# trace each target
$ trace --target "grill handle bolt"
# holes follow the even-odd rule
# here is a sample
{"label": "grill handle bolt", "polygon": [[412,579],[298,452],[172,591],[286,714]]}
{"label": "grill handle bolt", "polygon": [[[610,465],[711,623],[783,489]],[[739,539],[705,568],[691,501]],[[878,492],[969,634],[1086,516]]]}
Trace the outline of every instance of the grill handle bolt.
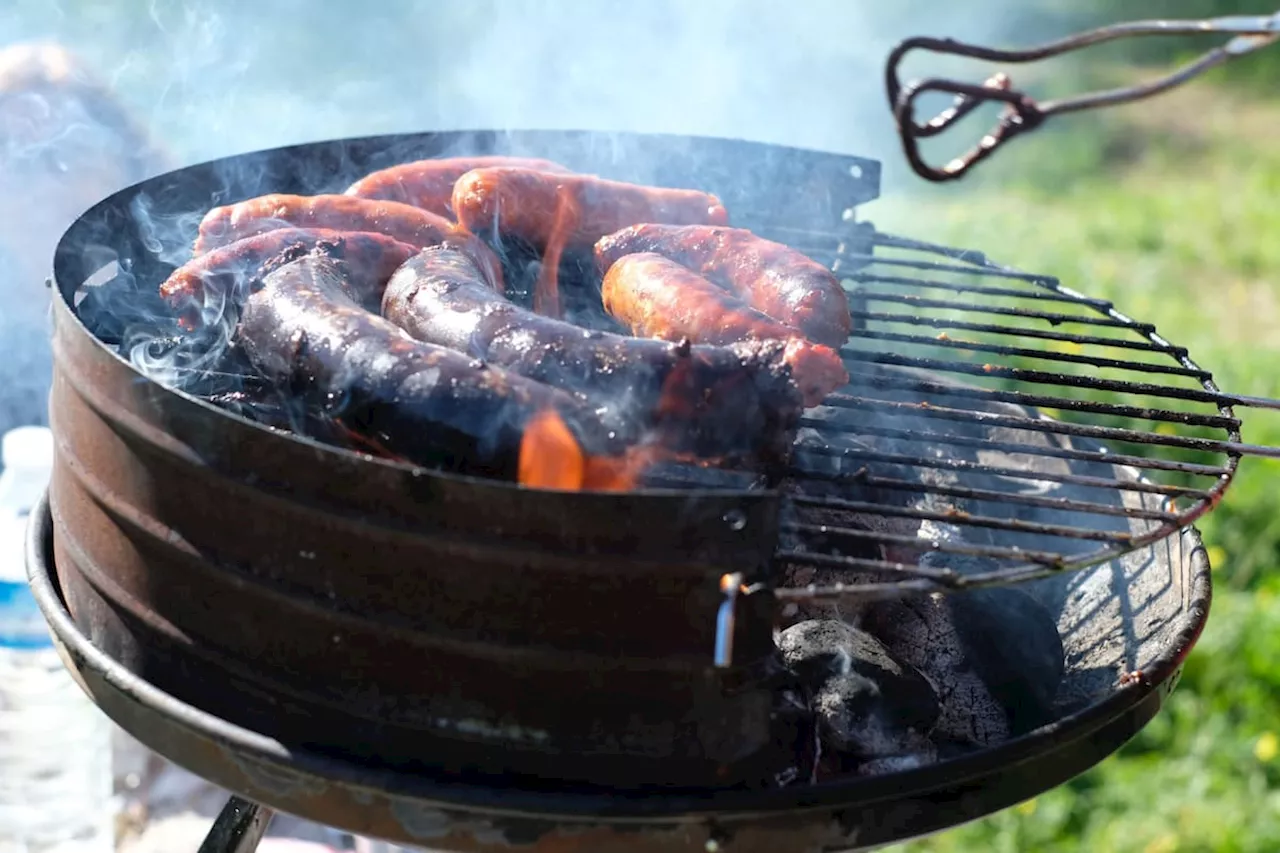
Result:
{"label": "grill handle bolt", "polygon": [[731,667],[733,662],[733,645],[736,626],[736,608],[738,596],[743,590],[744,579],[742,573],[727,573],[720,578],[720,589],[723,599],[718,610],[714,654],[714,667],[722,669]]}
{"label": "grill handle bolt", "polygon": [[[888,56],[885,72],[887,94],[906,157],[915,172],[929,181],[942,182],[958,179],[1013,137],[1037,128],[1053,115],[1129,103],[1168,91],[1231,59],[1270,45],[1280,38],[1280,12],[1267,16],[1228,16],[1199,20],[1148,20],[1106,26],[1032,48],[1020,50],[1003,50],[967,44],[950,38],[914,37],[901,42]],[[1207,35],[1230,35],[1234,38],[1165,76],[1139,85],[1085,94],[1041,103],[1014,87],[1008,74],[997,73],[979,85],[935,78],[902,85],[898,69],[906,55],[917,49],[999,63],[1026,64],[1123,38],[1165,35]],[[998,122],[972,149],[939,168],[925,164],[919,149],[919,139],[936,136],[987,102],[1003,103],[1005,107]],[[953,105],[924,123],[915,119],[916,99],[929,91],[955,95]]]}

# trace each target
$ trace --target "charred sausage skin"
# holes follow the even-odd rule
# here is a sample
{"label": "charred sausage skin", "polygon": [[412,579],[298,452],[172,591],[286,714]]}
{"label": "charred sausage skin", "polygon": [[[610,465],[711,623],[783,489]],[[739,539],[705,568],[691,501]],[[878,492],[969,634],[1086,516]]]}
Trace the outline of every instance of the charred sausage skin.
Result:
{"label": "charred sausage skin", "polygon": [[694,225],[684,226],[655,223],[626,227],[599,240],[595,247],[596,262],[601,275],[626,254],[657,253],[689,268],[717,284],[740,295],[750,306],[791,327],[818,343],[837,348],[847,341],[852,327],[848,296],[831,270],[790,247],[760,237],[745,229]]}
{"label": "charred sausage skin", "polygon": [[310,196],[270,194],[210,210],[201,223],[194,251],[200,254],[247,237],[284,227],[309,228],[381,233],[418,249],[441,244],[454,245],[473,255],[495,287],[503,288],[502,270],[498,260],[484,243],[453,222],[422,209],[393,201],[375,201],[343,195],[326,194]]}
{"label": "charred sausage skin", "polygon": [[372,441],[390,456],[441,469],[509,479],[518,471],[520,445],[526,424],[539,413],[554,409],[590,452],[601,453],[612,448],[591,411],[564,392],[480,362],[454,350],[417,341],[387,320],[362,308],[352,294],[359,289],[345,263],[327,253],[329,246],[323,244],[293,260],[287,255],[255,281],[241,311],[235,339],[256,369],[269,381],[297,393],[333,420]]}
{"label": "charred sausage skin", "polygon": [[367,199],[395,201],[415,206],[442,216],[453,218],[452,197],[455,182],[463,175],[475,169],[506,166],[527,168],[545,172],[568,173],[568,168],[546,159],[503,156],[475,156],[426,159],[398,165],[370,173],[347,188],[344,194]]}
{"label": "charred sausage skin", "polygon": [[416,252],[416,248],[384,234],[324,229],[282,228],[244,238],[199,255],[174,271],[160,286],[160,296],[174,308],[190,310],[239,294],[265,263],[291,246],[300,245],[310,249],[322,242],[342,244],[349,275],[348,280],[354,295],[366,304],[376,305],[381,296],[382,288],[395,270]]}
{"label": "charred sausage skin", "polygon": [[850,379],[838,355],[829,347],[808,341],[797,330],[775,321],[698,274],[657,253],[627,254],[611,265],[602,283],[602,301],[607,312],[637,335],[672,341],[686,339],[695,343],[726,344],[747,340],[775,340],[787,342],[784,357],[807,406],[816,405],[829,393]]}
{"label": "charred sausage skin", "polygon": [[473,170],[461,176],[454,187],[452,205],[460,224],[477,234],[515,237],[541,250],[560,239],[568,249],[588,248],[601,238],[635,223],[656,222],[679,224],[725,224],[729,217],[718,197],[701,191],[643,186],[572,173],[559,174],[514,167],[494,167]]}

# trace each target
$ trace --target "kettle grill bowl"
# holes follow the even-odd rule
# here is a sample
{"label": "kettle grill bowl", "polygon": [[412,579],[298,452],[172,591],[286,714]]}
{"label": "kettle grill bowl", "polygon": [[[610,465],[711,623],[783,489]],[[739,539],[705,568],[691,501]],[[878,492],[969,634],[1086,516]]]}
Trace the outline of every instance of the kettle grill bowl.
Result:
{"label": "kettle grill bowl", "polygon": [[[720,577],[731,571],[770,585],[783,512],[776,491],[709,490],[600,494],[535,491],[383,461],[263,427],[146,377],[90,332],[72,309],[83,283],[110,263],[148,288],[172,268],[157,258],[155,224],[264,192],[333,192],[369,170],[418,157],[462,153],[532,154],[614,178],[702,188],[719,194],[744,227],[781,227],[831,235],[852,207],[876,197],[879,167],[868,160],[736,141],[628,134],[466,132],[347,140],[266,151],[178,170],[123,190],[90,210],[66,233],[55,260],[53,425],[57,453],[50,495],[52,561],[75,631],[112,669],[218,721],[197,736],[221,740],[217,728],[251,733],[315,764],[308,778],[378,777],[390,789],[434,778],[410,797],[504,810],[650,817],[669,826],[691,813],[779,812],[828,805],[820,849],[845,849],[857,835],[928,830],[915,810],[945,787],[964,802],[929,819],[938,828],[1018,800],[1040,782],[993,783],[1016,761],[1043,756],[1044,786],[1066,779],[1116,747],[1153,713],[1204,622],[1208,601],[1208,569],[1193,532],[1171,537],[1086,571],[1036,582],[1042,601],[1051,601],[1068,656],[1063,695],[1075,701],[1075,714],[1003,746],[917,770],[749,795],[731,788],[756,779],[772,744],[773,595],[741,596],[731,669],[712,667]],[[362,832],[419,844],[405,824],[357,814],[361,789],[337,786],[329,805],[262,783],[281,767],[269,749],[237,760],[267,762],[256,782],[198,748],[158,745],[158,750],[256,799]],[[650,804],[622,793],[657,786],[669,794]],[[552,778],[578,792],[544,799]],[[1141,669],[1147,677],[1119,687],[1121,674]],[[860,812],[889,797],[899,810]],[[136,215],[141,199],[151,208],[147,224]]]}

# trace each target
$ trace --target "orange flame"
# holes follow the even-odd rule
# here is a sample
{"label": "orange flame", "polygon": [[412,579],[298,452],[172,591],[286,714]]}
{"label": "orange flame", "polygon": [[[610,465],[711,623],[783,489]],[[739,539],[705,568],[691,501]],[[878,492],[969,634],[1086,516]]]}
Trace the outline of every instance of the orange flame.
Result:
{"label": "orange flame", "polygon": [[542,259],[542,264],[535,287],[532,305],[534,312],[560,320],[562,311],[558,289],[558,273],[563,251],[571,235],[576,231],[580,217],[580,210],[573,196],[562,186],[557,189],[553,226]]}
{"label": "orange flame", "polygon": [[660,454],[659,449],[646,447],[631,448],[620,457],[593,456],[586,453],[556,410],[548,408],[535,415],[526,426],[522,438],[518,463],[518,482],[528,487],[577,491],[626,491],[636,488],[642,473]]}
{"label": "orange flame", "polygon": [[578,490],[582,488],[586,464],[586,456],[570,430],[554,409],[545,409],[534,416],[526,426],[522,437],[518,465],[518,480],[520,484],[536,488]]}

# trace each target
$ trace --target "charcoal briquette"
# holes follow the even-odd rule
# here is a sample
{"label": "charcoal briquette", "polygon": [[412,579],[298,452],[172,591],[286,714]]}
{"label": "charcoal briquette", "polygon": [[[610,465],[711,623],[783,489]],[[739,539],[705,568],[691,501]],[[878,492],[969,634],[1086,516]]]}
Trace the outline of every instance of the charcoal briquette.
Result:
{"label": "charcoal briquette", "polygon": [[778,644],[785,662],[807,689],[823,742],[829,747],[868,758],[909,754],[922,743],[922,738],[933,726],[939,714],[939,703],[931,684],[916,669],[900,661],[872,636],[845,623],[833,620],[812,620],[794,625],[780,633]]}

